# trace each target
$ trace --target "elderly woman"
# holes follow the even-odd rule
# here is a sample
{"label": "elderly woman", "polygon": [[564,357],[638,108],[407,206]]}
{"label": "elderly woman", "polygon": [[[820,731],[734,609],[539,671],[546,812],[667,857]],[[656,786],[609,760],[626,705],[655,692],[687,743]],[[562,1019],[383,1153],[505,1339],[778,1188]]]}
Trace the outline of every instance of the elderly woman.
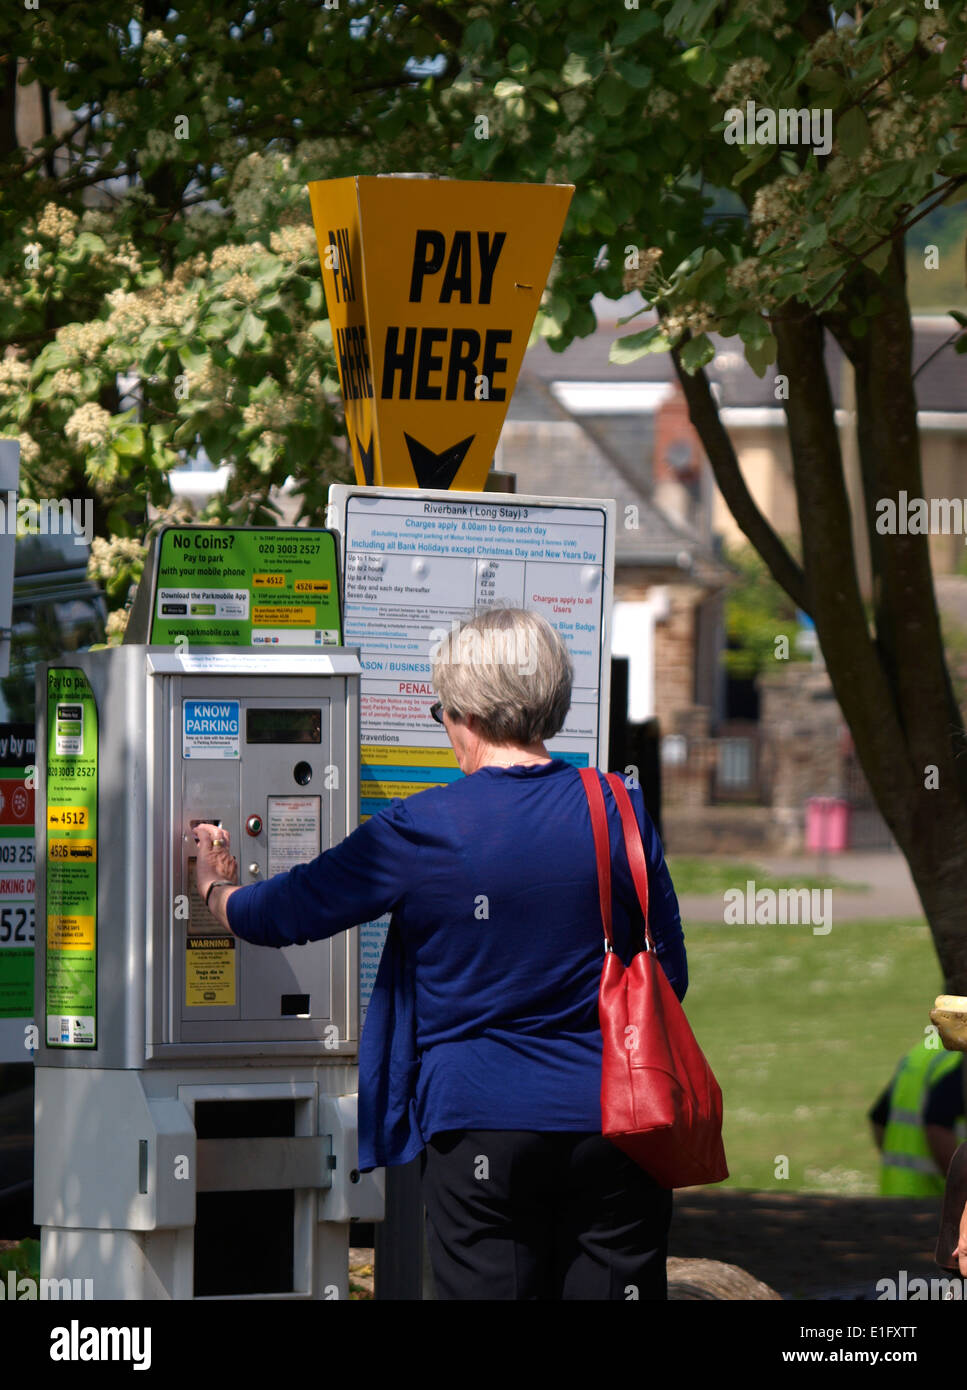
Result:
{"label": "elderly woman", "polygon": [[[403,1163],[421,1153],[430,1254],[439,1299],[663,1299],[671,1196],[601,1135],[600,1085],[602,1044],[596,1005],[603,946],[595,855],[586,794],[575,766],[548,753],[545,743],[562,728],[570,703],[572,671],[568,653],[554,629],[538,614],[508,609],[487,611],[448,636],[438,647],[431,676],[440,701],[430,711],[446,730],[464,777],[393,803],[316,860],[259,884],[239,888],[224,831],[199,825],[198,880],[212,910],[239,938],[277,948],[324,938],[390,911],[393,919],[360,1045],[360,1168]],[[648,862],[651,928],[661,964],[680,999],[688,979],[677,903],[658,839],[636,786],[630,789]],[[642,941],[643,929],[615,803],[606,790],[612,851],[615,944],[626,963]]]}

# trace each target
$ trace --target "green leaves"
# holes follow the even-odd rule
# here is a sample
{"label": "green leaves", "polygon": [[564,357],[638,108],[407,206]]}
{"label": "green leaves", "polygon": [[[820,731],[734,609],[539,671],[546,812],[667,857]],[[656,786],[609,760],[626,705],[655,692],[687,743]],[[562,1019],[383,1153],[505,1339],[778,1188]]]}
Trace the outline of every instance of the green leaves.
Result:
{"label": "green leaves", "polygon": [[616,364],[630,363],[647,354],[668,351],[672,345],[659,323],[644,331],[617,339],[612,345],[609,354],[609,360]]}
{"label": "green leaves", "polygon": [[624,112],[630,97],[630,92],[626,84],[617,76],[609,74],[601,79],[596,88],[596,99],[599,109],[609,118],[618,117]]}
{"label": "green leaves", "polygon": [[613,63],[614,72],[630,86],[636,89],[643,89],[649,87],[653,81],[653,73],[652,69],[634,61],[626,59],[616,59]]}
{"label": "green leaves", "polygon": [[776,359],[778,347],[775,337],[770,333],[756,343],[745,343],[745,352],[746,358],[755,374],[760,378],[764,377],[767,369]]}
{"label": "green leaves", "polygon": [[628,12],[619,23],[612,42],[614,48],[619,49],[636,42],[639,38],[660,28],[662,22],[660,16],[652,10],[642,8],[637,11]]}
{"label": "green leaves", "polygon": [[706,334],[701,334],[687,341],[681,349],[680,355],[682,363],[686,371],[693,374],[715,358],[715,346]]}
{"label": "green leaves", "polygon": [[836,137],[843,155],[851,159],[856,159],[866,149],[869,142],[869,123],[861,107],[857,105],[850,108],[839,120],[836,127]]}
{"label": "green leaves", "polygon": [[494,39],[494,31],[492,26],[486,18],[481,17],[473,20],[468,24],[463,34],[463,51],[488,50],[493,47]]}

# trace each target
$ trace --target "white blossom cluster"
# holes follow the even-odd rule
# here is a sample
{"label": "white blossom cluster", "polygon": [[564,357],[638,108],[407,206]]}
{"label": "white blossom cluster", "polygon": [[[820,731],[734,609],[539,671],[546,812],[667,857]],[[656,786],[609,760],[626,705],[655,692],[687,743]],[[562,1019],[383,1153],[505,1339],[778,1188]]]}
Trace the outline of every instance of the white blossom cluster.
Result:
{"label": "white blossom cluster", "polygon": [[258,428],[262,433],[283,431],[292,421],[291,405],[285,398],[249,402],[244,408],[242,414],[244,425],[249,428]]}
{"label": "white blossom cluster", "polygon": [[15,395],[19,393],[26,387],[30,374],[31,369],[29,364],[13,357],[5,357],[0,362],[0,397]]}
{"label": "white blossom cluster", "polygon": [[637,289],[643,291],[647,285],[663,253],[660,248],[646,248],[640,253],[638,266],[626,270],[623,279],[623,288],[626,293]]}
{"label": "white blossom cluster", "polygon": [[780,23],[787,15],[786,5],[779,0],[739,0],[736,9],[736,15],[747,15],[753,27],[771,33],[774,38],[779,39],[792,31],[788,24]]}
{"label": "white blossom cluster", "polygon": [[777,299],[769,290],[772,277],[771,272],[759,263],[755,257],[748,257],[728,269],[726,273],[727,284],[734,293],[753,300],[762,308],[768,309],[775,306]]}
{"label": "white blossom cluster", "polygon": [[113,337],[130,341],[141,336],[148,327],[166,326],[179,327],[197,310],[197,297],[188,291],[180,295],[170,295],[164,286],[152,286],[130,292],[120,288],[110,291],[106,299],[112,310],[107,325]]}
{"label": "white blossom cluster", "polygon": [[210,357],[204,360],[199,368],[187,371],[187,394],[182,401],[182,409],[193,410],[199,397],[205,401],[205,412],[208,417],[213,418],[223,414],[230,399],[230,392],[235,379],[222,368],[216,366]]}
{"label": "white blossom cluster", "polygon": [[669,340],[675,342],[687,329],[695,334],[700,334],[714,329],[717,323],[715,312],[710,305],[699,301],[687,301],[662,319],[662,328]]}
{"label": "white blossom cluster", "polygon": [[178,143],[172,133],[162,131],[156,128],[151,128],[148,132],[145,142],[145,152],[152,160],[163,161],[173,158],[178,152]]}
{"label": "white blossom cluster", "polygon": [[248,274],[235,274],[220,286],[220,294],[227,298],[233,298],[247,304],[253,303],[259,297],[259,288]]}
{"label": "white blossom cluster", "polygon": [[111,325],[103,320],[91,320],[85,323],[75,323],[62,326],[56,333],[56,341],[71,355],[92,363],[101,352],[105,343],[112,335]]}
{"label": "white blossom cluster", "polygon": [[105,444],[110,436],[111,414],[94,402],[86,402],[74,411],[65,425],[65,434],[79,446],[97,448]]}
{"label": "white blossom cluster", "polygon": [[20,449],[20,457],[22,462],[28,464],[36,462],[40,455],[40,445],[34,440],[32,436],[25,432],[20,432],[18,438]]}
{"label": "white blossom cluster", "polygon": [[643,115],[652,118],[662,118],[677,110],[677,100],[674,94],[663,88],[655,86],[649,90],[643,109]]}
{"label": "white blossom cluster", "polygon": [[142,267],[141,256],[131,241],[126,241],[117,247],[109,256],[110,262],[118,268],[125,269],[132,275],[137,275]]}
{"label": "white blossom cluster", "polygon": [[232,180],[229,201],[234,210],[236,223],[240,227],[257,225],[268,220],[278,220],[275,215],[283,189],[290,185],[294,176],[291,158],[275,153],[268,155],[252,152],[239,163]]}
{"label": "white blossom cluster", "polygon": [[91,543],[91,552],[88,564],[88,574],[91,579],[105,581],[115,578],[119,570],[143,561],[146,551],[145,546],[134,537],[119,537],[113,534],[109,539],[94,537]]}
{"label": "white blossom cluster", "polygon": [[67,368],[60,368],[54,375],[51,381],[51,390],[53,395],[59,397],[69,397],[75,399],[79,398],[83,390],[83,385],[81,373],[73,369]]}
{"label": "white blossom cluster", "polygon": [[44,208],[38,221],[37,228],[39,235],[58,241],[64,246],[71,245],[75,239],[79,216],[69,209],[54,203],[47,203]]}
{"label": "white blossom cluster", "polygon": [[314,230],[310,225],[304,223],[285,227],[270,233],[270,245],[273,252],[287,262],[297,263],[304,258],[313,254],[316,250],[316,242]]}
{"label": "white blossom cluster", "polygon": [[121,123],[135,119],[138,113],[137,95],[132,91],[116,91],[109,94],[103,103],[102,108],[105,115],[116,123]]}
{"label": "white blossom cluster", "polygon": [[[918,29],[918,39],[922,44],[936,46],[931,42],[946,34],[948,26],[946,17],[941,9],[929,11],[920,19]],[[942,43],[938,46],[942,48]]]}
{"label": "white blossom cluster", "polygon": [[265,247],[260,241],[241,244],[224,244],[215,248],[210,263],[213,272],[225,268],[242,272],[248,269],[258,257],[265,254]]}
{"label": "white blossom cluster", "polygon": [[740,59],[730,65],[714,95],[716,100],[724,102],[738,100],[745,100],[754,96],[757,87],[762,83],[769,71],[769,64],[762,58],[757,56]]}
{"label": "white blossom cluster", "polygon": [[109,641],[123,637],[128,623],[129,612],[128,608],[118,608],[109,613],[105,626],[105,631]]}
{"label": "white blossom cluster", "polygon": [[804,170],[796,175],[784,175],[756,191],[749,217],[755,242],[758,246],[774,231],[781,231],[779,246],[785,247],[796,243],[801,235],[800,211],[803,197],[813,177]]}
{"label": "white blossom cluster", "polygon": [[941,132],[947,128],[949,122],[948,93],[940,93],[931,98],[913,104],[907,100],[896,100],[874,117],[871,127],[871,150],[865,150],[867,169],[879,167],[884,157],[914,159],[930,150]]}

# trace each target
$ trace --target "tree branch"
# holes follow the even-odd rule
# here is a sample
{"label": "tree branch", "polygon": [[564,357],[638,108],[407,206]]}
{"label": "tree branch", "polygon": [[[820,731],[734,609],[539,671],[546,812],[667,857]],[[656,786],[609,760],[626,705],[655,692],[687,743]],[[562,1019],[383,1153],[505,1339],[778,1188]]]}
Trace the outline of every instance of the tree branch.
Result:
{"label": "tree branch", "polygon": [[809,614],[811,607],[804,573],[756,504],[744,480],[733,445],[723,425],[704,369],[690,376],[682,366],[679,347],[670,352],[688,408],[690,419],[699,436],[721,493],[738,525],[767,565],[775,579],[798,607]]}

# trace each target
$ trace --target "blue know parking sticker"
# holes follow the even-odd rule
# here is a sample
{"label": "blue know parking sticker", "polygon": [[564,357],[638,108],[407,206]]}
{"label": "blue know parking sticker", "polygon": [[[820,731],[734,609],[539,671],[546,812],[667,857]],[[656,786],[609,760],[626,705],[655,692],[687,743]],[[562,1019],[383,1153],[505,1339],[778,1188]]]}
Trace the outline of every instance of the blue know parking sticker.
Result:
{"label": "blue know parking sticker", "polygon": [[240,735],[240,706],[237,700],[206,700],[192,699],[183,701],[183,757],[198,759],[238,758]]}

